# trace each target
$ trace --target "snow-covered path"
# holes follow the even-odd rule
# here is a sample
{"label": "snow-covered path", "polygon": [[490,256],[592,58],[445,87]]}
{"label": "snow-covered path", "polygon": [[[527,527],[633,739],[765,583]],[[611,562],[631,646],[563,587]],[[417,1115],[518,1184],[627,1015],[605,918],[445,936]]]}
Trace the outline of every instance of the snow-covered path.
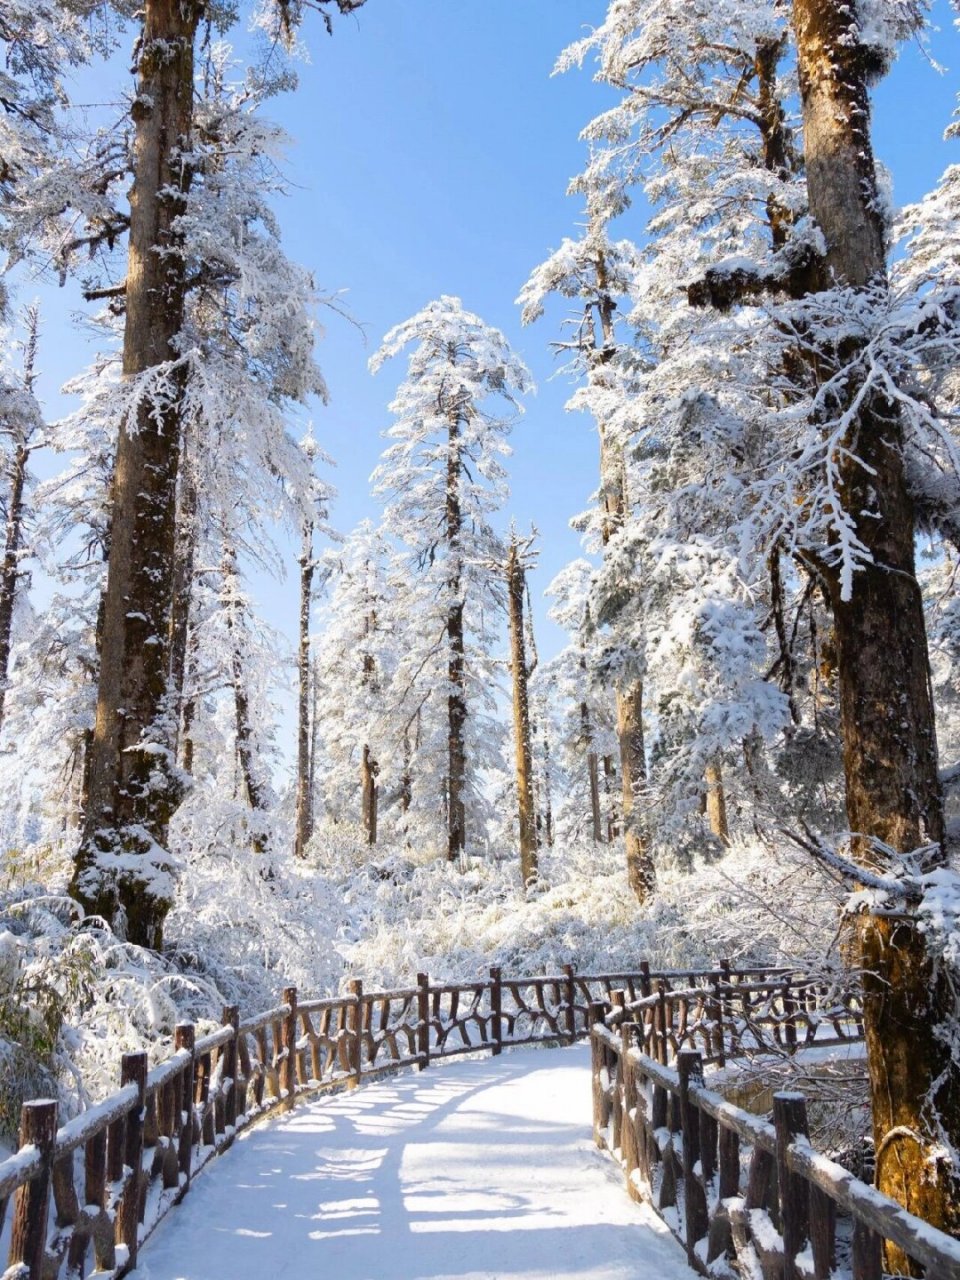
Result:
{"label": "snow-covered path", "polygon": [[493,1060],[452,1063],[417,1075],[407,1074],[298,1107],[291,1115],[252,1128],[196,1182],[184,1202],[163,1221],[141,1252],[136,1280],[453,1280],[544,1280],[571,1277],[593,1280],[693,1280],[682,1251],[651,1211],[628,1201],[619,1170],[593,1146],[590,1130],[589,1056],[585,1045],[567,1049],[518,1051]]}

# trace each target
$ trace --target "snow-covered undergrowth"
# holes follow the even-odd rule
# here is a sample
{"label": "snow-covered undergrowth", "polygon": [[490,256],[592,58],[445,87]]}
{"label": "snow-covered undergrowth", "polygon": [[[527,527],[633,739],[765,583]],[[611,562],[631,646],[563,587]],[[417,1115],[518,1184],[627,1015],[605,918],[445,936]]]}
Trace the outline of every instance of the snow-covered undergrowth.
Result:
{"label": "snow-covered undergrowth", "polygon": [[336,944],[351,973],[377,984],[405,983],[419,970],[440,978],[476,976],[495,963],[511,974],[555,973],[564,962],[585,973],[634,969],[645,958],[656,968],[712,968],[722,956],[742,964],[821,960],[835,937],[841,895],[836,885],[806,860],[788,851],[779,856],[755,842],[734,847],[723,859],[687,871],[664,869],[655,898],[641,909],[627,884],[622,846],[587,844],[541,852],[541,884],[524,895],[519,892],[519,872],[513,859],[479,861],[462,872],[436,860],[419,863],[409,853],[376,858],[353,873],[339,872],[347,921]]}
{"label": "snow-covered undergrowth", "polygon": [[843,890],[798,851],[774,851],[758,842],[736,845],[723,858],[687,871],[664,869],[655,900],[641,909],[628,889],[621,846],[584,844],[542,852],[540,884],[523,894],[515,858],[490,858],[462,868],[413,851],[364,847],[357,832],[340,829],[317,837],[302,863],[288,857],[256,858],[248,850],[213,846],[194,854],[168,922],[163,956],[133,947],[81,912],[61,890],[11,879],[0,894],[0,1125],[9,1135],[23,1098],[56,1088],[71,1111],[117,1087],[121,1052],[147,1046],[154,1061],[168,1054],[177,1021],[192,1020],[201,1028],[217,1022],[226,1003],[250,1013],[273,1005],[288,982],[310,995],[335,993],[349,977],[361,977],[368,989],[408,984],[420,970],[438,979],[473,978],[500,964],[506,974],[554,973],[566,962],[582,973],[635,969],[642,958],[664,968],[710,967],[723,955],[738,963],[817,963],[832,951]]}

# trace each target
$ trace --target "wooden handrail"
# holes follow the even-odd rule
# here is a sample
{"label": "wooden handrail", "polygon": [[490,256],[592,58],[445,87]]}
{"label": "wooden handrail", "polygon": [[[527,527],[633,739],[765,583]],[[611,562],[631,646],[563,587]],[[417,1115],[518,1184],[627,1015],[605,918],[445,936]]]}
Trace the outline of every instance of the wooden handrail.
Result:
{"label": "wooden handrail", "polygon": [[[48,1151],[26,1144],[36,1119],[25,1104],[22,1150],[0,1164],[0,1227],[11,1196],[19,1224],[8,1261],[24,1276],[39,1280],[44,1264],[82,1275],[91,1249],[99,1275],[119,1278],[134,1264],[138,1246],[168,1209],[185,1195],[197,1171],[228,1148],[237,1132],[268,1112],[293,1106],[300,1096],[353,1086],[396,1070],[478,1051],[498,1055],[505,1046],[569,1043],[589,1031],[591,1011],[627,1003],[616,992],[656,992],[636,1003],[668,1018],[640,1029],[647,1048],[657,1039],[662,1062],[699,1037],[715,1047],[721,1018],[730,1056],[737,1052],[737,1017],[717,1006],[718,992],[754,1001],[756,1017],[768,1016],[775,1033],[779,1012],[760,1009],[763,1000],[783,999],[784,981],[795,970],[735,969],[723,962],[715,970],[655,972],[643,961],[636,972],[580,975],[567,965],[560,974],[509,977],[494,967],[488,977],[460,983],[432,981],[419,974],[416,986],[369,992],[355,979],[341,996],[300,1001],[296,988],[285,988],[279,1005],[241,1020],[235,1007],[224,1009],[222,1026],[199,1038],[190,1023],[177,1027],[177,1051],[132,1082],[58,1131],[54,1119]],[[53,1198],[56,1230],[44,1217]]]}
{"label": "wooden handrail", "polygon": [[[623,1021],[615,1030],[597,1017],[591,1030],[594,1125],[595,1141],[623,1165],[628,1193],[651,1204],[686,1250],[690,1264],[704,1276],[726,1271],[796,1279],[811,1272],[801,1258],[809,1248],[816,1280],[829,1280],[836,1273],[837,1216],[852,1219],[853,1275],[866,1280],[882,1280],[882,1245],[887,1240],[922,1267],[928,1280],[956,1280],[960,1273],[960,1241],[932,1227],[810,1146],[803,1094],[783,1091],[774,1095],[774,1124],[733,1105],[703,1083],[704,1056],[694,1049],[681,1049],[672,1067],[644,1052],[645,1027]],[[682,1224],[674,1206],[685,1205]]]}

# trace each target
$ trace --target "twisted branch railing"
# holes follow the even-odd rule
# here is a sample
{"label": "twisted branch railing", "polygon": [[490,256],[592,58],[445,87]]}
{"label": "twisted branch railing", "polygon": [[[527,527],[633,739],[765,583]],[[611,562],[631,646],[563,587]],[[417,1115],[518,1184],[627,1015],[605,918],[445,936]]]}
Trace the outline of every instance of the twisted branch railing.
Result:
{"label": "twisted branch railing", "polygon": [[[831,996],[828,1006],[815,1006],[819,984],[800,979],[776,994],[772,985],[754,981],[730,992],[719,1019],[678,991],[629,1002],[626,993],[613,993],[611,1004],[599,1003],[590,1009],[595,1142],[622,1164],[630,1196],[650,1203],[683,1246],[694,1269],[717,1280],[884,1280],[884,1241],[903,1251],[929,1280],[960,1280],[960,1243],[917,1218],[810,1146],[804,1095],[786,1091],[773,1094],[773,1124],[735,1106],[704,1085],[704,1065],[732,1055],[730,1045],[716,1039],[717,1028],[730,1018],[739,1025],[734,1040],[741,1051],[793,1050],[800,1045],[845,1041],[858,1002]],[[682,1016],[670,1023],[671,1000],[681,1002]]]}
{"label": "twisted branch railing", "polygon": [[591,1006],[612,1011],[613,1018],[632,1018],[644,1045],[665,1064],[687,1047],[700,1046],[708,1060],[798,1045],[860,1038],[857,996],[788,970],[737,970],[723,962],[713,971],[652,972],[646,962],[630,973],[581,975],[566,965],[558,975],[506,978],[497,967],[482,981],[436,984],[421,973],[414,987],[367,993],[358,979],[350,982],[343,996],[301,1001],[295,988],[285,988],[278,1006],[242,1021],[236,1006],[224,1009],[220,1028],[198,1039],[192,1024],[177,1026],[174,1055],[148,1071],[146,1053],[123,1055],[118,1093],[58,1129],[56,1102],[40,1100],[24,1104],[18,1153],[0,1165],[0,1230],[11,1198],[14,1203],[8,1267],[1,1280],[54,1280],[85,1275],[91,1261],[99,1277],[120,1277],[135,1266],[139,1246],[158,1220],[188,1192],[192,1177],[211,1159],[228,1148],[237,1132],[268,1112],[292,1107],[299,1096],[345,1087],[406,1067],[426,1068],[432,1061],[480,1051],[498,1055],[505,1046],[570,1043],[588,1031]]}

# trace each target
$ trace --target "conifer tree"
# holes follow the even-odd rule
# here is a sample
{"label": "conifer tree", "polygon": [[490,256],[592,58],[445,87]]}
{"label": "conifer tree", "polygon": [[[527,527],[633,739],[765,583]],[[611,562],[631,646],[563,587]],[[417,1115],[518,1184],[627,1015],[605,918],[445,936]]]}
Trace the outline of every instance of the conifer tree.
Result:
{"label": "conifer tree", "polygon": [[469,801],[477,794],[477,772],[484,762],[472,745],[480,749],[481,707],[492,700],[493,676],[481,647],[491,612],[503,612],[503,589],[497,573],[486,566],[503,561],[502,549],[488,518],[506,497],[505,473],[499,458],[507,453],[511,420],[488,409],[490,399],[504,400],[512,412],[519,410],[515,396],[531,388],[530,376],[499,333],[462,308],[459,298],[442,297],[390,332],[371,364],[373,369],[411,345],[407,377],[390,407],[397,420],[387,433],[392,442],[374,476],[376,492],[386,495],[385,527],[405,545],[414,576],[411,615],[417,617],[422,638],[408,656],[409,686],[426,689],[432,715],[439,713],[438,695],[444,703],[445,765],[434,775],[443,778],[446,859],[456,862],[467,850]]}

